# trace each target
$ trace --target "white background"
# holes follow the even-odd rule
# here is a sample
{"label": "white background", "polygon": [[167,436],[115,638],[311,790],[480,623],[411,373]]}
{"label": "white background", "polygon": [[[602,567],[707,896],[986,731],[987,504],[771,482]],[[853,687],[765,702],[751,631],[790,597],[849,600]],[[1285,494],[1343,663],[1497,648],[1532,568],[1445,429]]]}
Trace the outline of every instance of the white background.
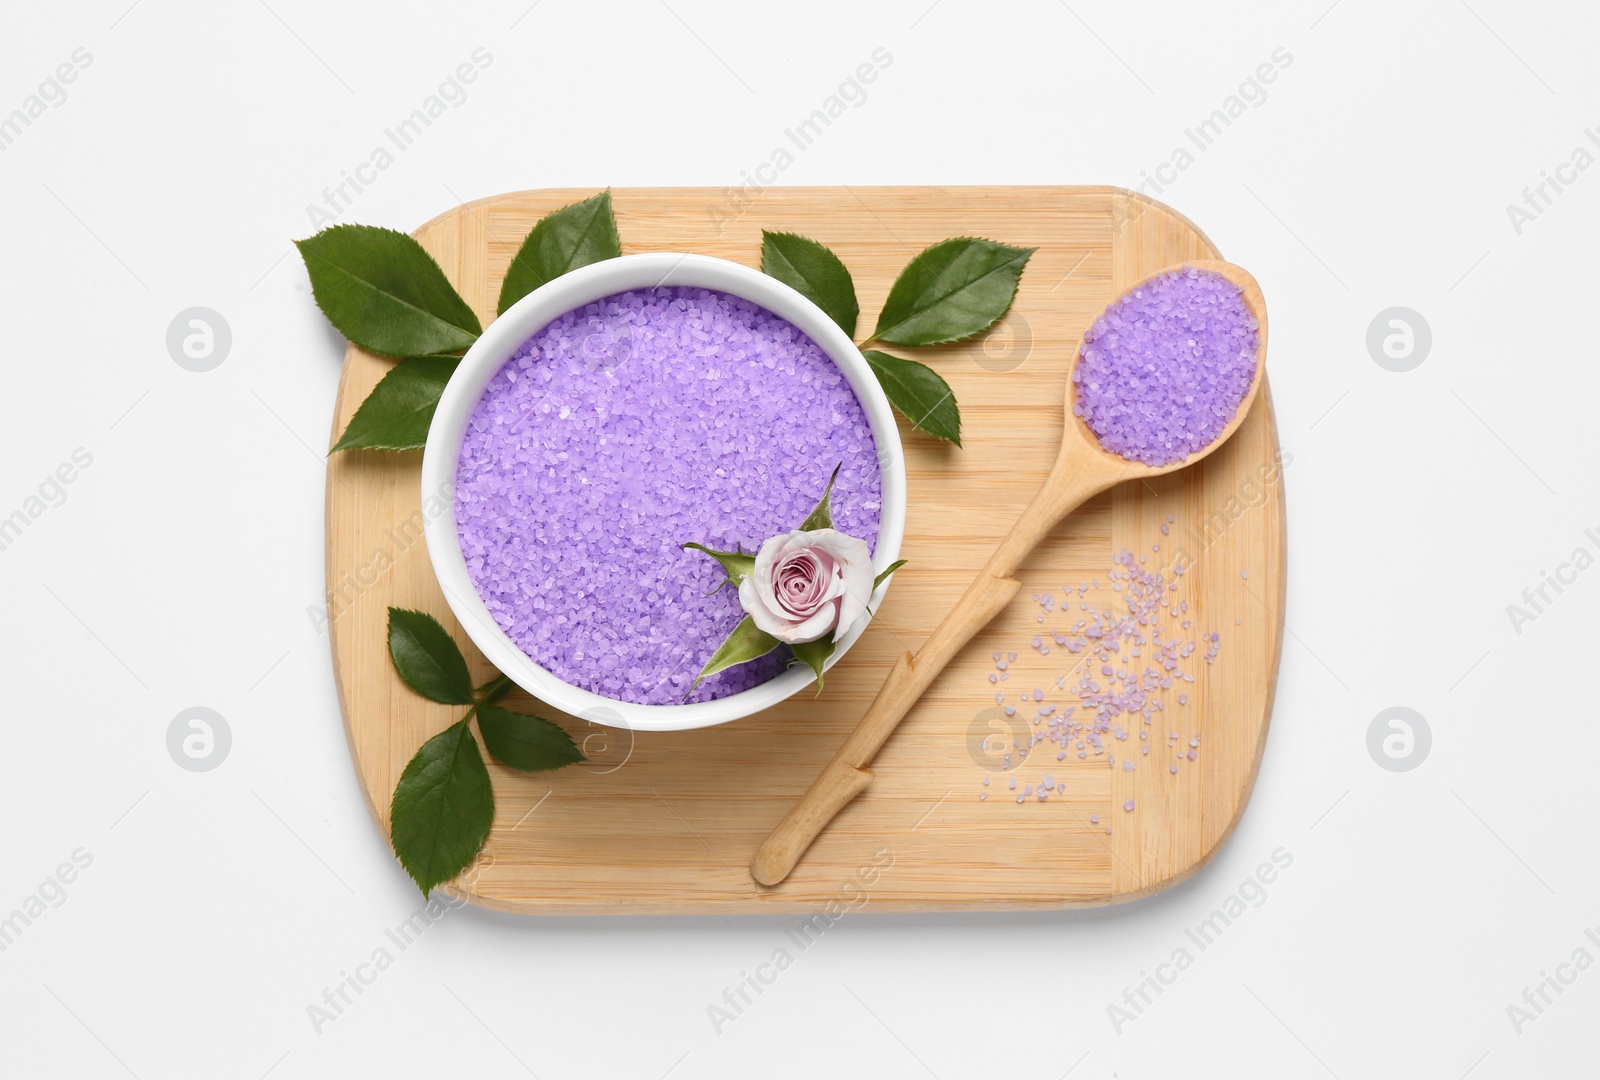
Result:
{"label": "white background", "polygon": [[[95,0],[10,11],[0,43],[0,114],[16,107],[78,47],[93,56],[67,94],[0,154],[5,379],[0,398],[0,517],[16,509],[79,446],[94,462],[0,557],[1,915],[24,902],[76,848],[94,862],[0,957],[0,1073],[81,1077],[586,1076],[1441,1077],[1595,1076],[1600,971],[1589,970],[1519,1033],[1506,1009],[1600,928],[1592,618],[1600,571],[1588,570],[1518,634],[1505,610],[1600,528],[1593,474],[1595,259],[1600,169],[1586,171],[1518,236],[1505,210],[1599,126],[1592,5],[1443,0],[1117,5],[1104,0],[824,2],[782,10],[737,1],[333,5],[306,0]],[[783,173],[781,183],[1137,183],[1280,46],[1294,58],[1275,84],[1162,195],[1261,280],[1273,306],[1273,387],[1289,469],[1291,595],[1276,712],[1256,793],[1232,842],[1203,874],[1164,896],[1115,910],[1029,915],[849,916],[719,1035],[706,1007],[781,944],[795,918],[537,919],[454,911],[319,1035],[306,1011],[419,903],[363,807],[340,726],[327,645],[305,613],[322,599],[323,460],[342,345],[316,310],[290,239],[314,232],[306,211],[478,46],[494,57],[476,83],[343,217],[408,229],[462,200],[539,186],[734,185],[880,45],[894,57],[867,96]],[[1294,862],[1226,935],[1119,1034],[1106,1011],[1280,846]],[[1365,747],[1369,721],[1393,704],[1416,708],[1432,727],[1432,753],[1414,772],[1382,770]],[[221,312],[234,336],[226,362],[204,375],[179,368],[164,343],[173,316],[196,304]],[[1379,368],[1364,343],[1374,315],[1398,304],[1422,313],[1434,335],[1427,361],[1404,375]],[[193,704],[226,716],[234,746],[216,772],[184,772],[165,749],[169,721]]]}

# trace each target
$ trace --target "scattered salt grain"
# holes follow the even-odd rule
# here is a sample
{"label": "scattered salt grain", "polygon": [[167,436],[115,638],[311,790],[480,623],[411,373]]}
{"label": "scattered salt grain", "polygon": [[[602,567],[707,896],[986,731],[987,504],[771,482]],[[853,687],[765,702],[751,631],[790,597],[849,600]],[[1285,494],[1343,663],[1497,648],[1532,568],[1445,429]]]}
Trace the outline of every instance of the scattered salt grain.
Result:
{"label": "scattered salt grain", "polygon": [[[1195,640],[1177,632],[1190,630],[1189,601],[1178,594],[1177,567],[1170,582],[1162,570],[1144,570],[1140,556],[1125,550],[1116,554],[1107,580],[1126,611],[1077,603],[1083,617],[1033,638],[1032,645],[1042,656],[1048,652],[1047,639],[1096,664],[1080,663],[1053,681],[1058,690],[1069,690],[1068,677],[1076,672],[1078,705],[1041,705],[1031,718],[1032,732],[1013,740],[1017,761],[1007,752],[1003,769],[1020,768],[1041,742],[1057,743],[1056,761],[1066,761],[1074,749],[1079,762],[1096,756],[1114,770],[1121,755],[1123,771],[1136,771],[1137,763],[1127,753],[1110,752],[1138,731],[1140,756],[1150,756],[1149,729],[1155,714],[1169,707],[1163,693],[1180,683],[1195,683],[1194,672],[1185,669],[1204,645],[1208,664],[1218,653],[1221,635],[1213,630],[1196,634]],[[1067,784],[1048,774],[1022,790],[1043,802],[1048,793],[1066,794]],[[1198,734],[1188,739],[1188,751],[1179,745],[1180,733],[1174,729],[1167,737],[1178,762],[1197,760]],[[1043,689],[1019,690],[1017,700],[1031,704],[1044,700]],[[1042,610],[1053,613],[1057,605],[1052,593],[1032,595]],[[1090,584],[1062,586],[1067,597],[1087,595]],[[1189,704],[1189,693],[1176,694],[1178,706]],[[1168,775],[1179,773],[1178,763],[1169,763]],[[1060,604],[1060,616],[1066,616],[1072,605]],[[1005,715],[1015,716],[1016,706],[1006,705]],[[1008,667],[1011,661],[996,661],[997,667]],[[1124,808],[1132,813],[1132,799]]]}

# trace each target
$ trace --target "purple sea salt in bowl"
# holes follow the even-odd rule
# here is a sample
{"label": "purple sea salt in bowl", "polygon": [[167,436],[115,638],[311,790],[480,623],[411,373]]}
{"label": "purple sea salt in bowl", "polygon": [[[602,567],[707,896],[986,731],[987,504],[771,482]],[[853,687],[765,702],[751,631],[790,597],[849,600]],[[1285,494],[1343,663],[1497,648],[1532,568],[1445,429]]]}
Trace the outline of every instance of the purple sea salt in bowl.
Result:
{"label": "purple sea salt in bowl", "polygon": [[871,545],[877,540],[881,479],[872,432],[849,383],[827,354],[786,320],[745,299],[704,288],[678,286],[630,290],[565,313],[528,339],[489,382],[470,417],[457,465],[455,507],[462,552],[478,595],[513,642],[554,676],[598,694],[643,705],[708,701],[766,682],[788,666],[784,648],[694,683],[699,670],[744,615],[734,589],[717,590],[725,575],[704,553],[683,548],[685,538],[722,550],[756,550],[767,537],[787,532],[803,521],[822,494],[831,462],[839,469],[832,495],[834,527]]}
{"label": "purple sea salt in bowl", "polygon": [[[529,295],[494,322],[464,358],[438,405],[423,457],[423,490],[453,492],[450,508],[425,526],[430,556],[452,611],[489,660],[527,691],[556,707],[599,723],[658,731],[722,723],[772,706],[814,680],[809,668],[786,666],[785,650],[717,674],[684,698],[704,662],[743,615],[732,588],[710,594],[724,575],[712,559],[680,548],[684,540],[751,551],[768,537],[795,528],[813,506],[835,465],[842,465],[832,498],[836,527],[869,542],[877,572],[897,558],[906,512],[904,471],[895,421],[877,380],[847,336],[812,303],[782,283],[743,266],[702,256],[655,254],[609,260],[566,274]],[[865,624],[843,637],[833,659],[844,655]]]}

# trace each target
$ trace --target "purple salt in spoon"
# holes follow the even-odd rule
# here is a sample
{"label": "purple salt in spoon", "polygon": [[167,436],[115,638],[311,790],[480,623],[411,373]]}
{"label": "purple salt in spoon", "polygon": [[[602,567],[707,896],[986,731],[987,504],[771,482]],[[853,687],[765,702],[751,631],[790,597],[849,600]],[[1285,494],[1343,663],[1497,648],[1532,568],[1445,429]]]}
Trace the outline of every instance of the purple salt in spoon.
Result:
{"label": "purple salt in spoon", "polygon": [[[1196,260],[1165,269],[1128,287],[1082,337],[1072,355],[1075,377],[1088,349],[1115,348],[1104,333],[1117,313],[1144,305],[1151,320],[1166,315],[1159,305],[1144,304],[1145,290],[1157,291],[1173,275],[1215,275],[1238,288],[1238,299],[1255,322],[1255,366],[1230,418],[1216,431],[1215,423],[1194,425],[1176,408],[1177,396],[1167,399],[1168,414],[1160,414],[1162,403],[1139,387],[1130,388],[1128,399],[1141,399],[1149,423],[1134,427],[1114,419],[1103,427],[1110,445],[1138,444],[1141,431],[1204,430],[1213,437],[1205,444],[1157,454],[1129,448],[1141,461],[1107,449],[1082,413],[1085,405],[1104,404],[1106,387],[1091,388],[1089,400],[1080,396],[1078,378],[1069,377],[1067,392],[1076,405],[1067,409],[1061,451],[1042,489],[969,588],[915,655],[904,652],[891,670],[883,686],[854,732],[807,792],[758,849],[751,863],[753,878],[769,887],[783,881],[831,819],[873,780],[868,765],[901,720],[957,652],[1010,602],[1021,586],[1012,576],[1027,555],[1059,522],[1089,498],[1121,482],[1160,476],[1201,459],[1224,443],[1243,422],[1258,394],[1264,372],[1267,344],[1267,316],[1259,283],[1243,268],[1218,260]],[[1226,400],[1209,401],[1212,421],[1221,420]],[[1169,382],[1176,381],[1176,372],[1167,372]],[[1153,372],[1159,385],[1163,373]]]}

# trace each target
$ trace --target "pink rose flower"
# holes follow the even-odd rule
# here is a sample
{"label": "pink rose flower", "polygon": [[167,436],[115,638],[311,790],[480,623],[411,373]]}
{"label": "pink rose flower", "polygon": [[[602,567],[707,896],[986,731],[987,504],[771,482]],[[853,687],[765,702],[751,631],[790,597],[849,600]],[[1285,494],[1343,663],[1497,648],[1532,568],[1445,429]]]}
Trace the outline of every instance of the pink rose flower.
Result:
{"label": "pink rose flower", "polygon": [[739,586],[739,602],[759,629],[788,644],[816,641],[832,632],[836,641],[845,634],[866,611],[875,579],[866,542],[831,529],[796,531],[768,539],[756,555],[753,571],[743,578]]}

